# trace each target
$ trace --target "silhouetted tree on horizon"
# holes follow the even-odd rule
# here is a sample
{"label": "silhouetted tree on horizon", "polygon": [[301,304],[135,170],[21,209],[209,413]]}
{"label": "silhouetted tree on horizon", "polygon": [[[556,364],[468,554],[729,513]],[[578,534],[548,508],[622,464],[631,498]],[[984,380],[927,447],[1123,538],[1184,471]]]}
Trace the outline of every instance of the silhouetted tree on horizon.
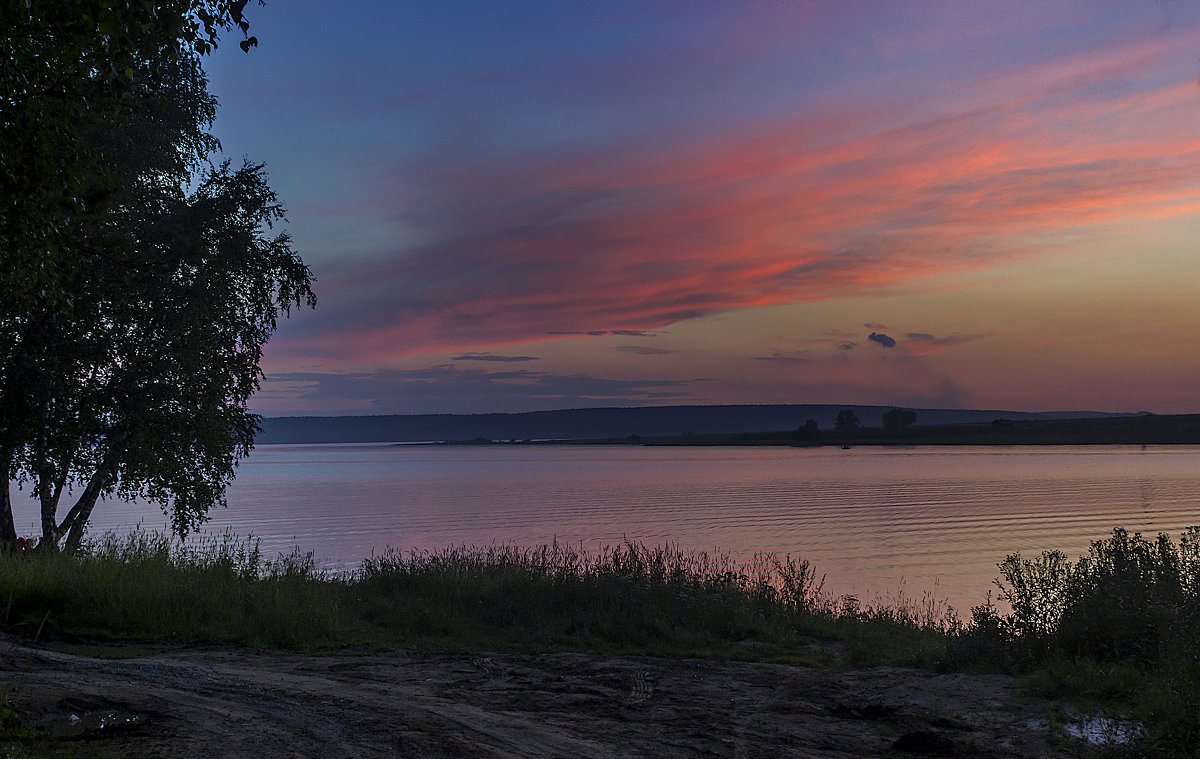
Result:
{"label": "silhouetted tree on horizon", "polygon": [[883,428],[892,433],[901,432],[916,422],[916,415],[914,411],[894,408],[882,415]]}
{"label": "silhouetted tree on horizon", "polygon": [[860,425],[860,421],[851,409],[844,409],[838,413],[835,425],[835,430],[841,433],[851,433],[857,430]]}
{"label": "silhouetted tree on horizon", "polygon": [[805,424],[795,430],[792,435],[794,440],[815,440],[819,438],[820,434],[817,421],[813,419],[807,419]]}

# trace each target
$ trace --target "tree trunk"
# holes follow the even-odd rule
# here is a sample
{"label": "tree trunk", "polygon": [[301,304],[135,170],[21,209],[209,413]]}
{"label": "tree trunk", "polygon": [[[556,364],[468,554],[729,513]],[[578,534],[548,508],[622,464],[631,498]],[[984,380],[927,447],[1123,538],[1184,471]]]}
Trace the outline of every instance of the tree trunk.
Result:
{"label": "tree trunk", "polygon": [[40,482],[35,488],[38,492],[40,504],[41,516],[42,536],[38,544],[41,550],[52,551],[57,550],[57,543],[59,536],[56,519],[57,505],[57,500],[48,485]]}
{"label": "tree trunk", "polygon": [[0,450],[0,471],[3,475],[3,482],[0,486],[0,547],[10,550],[15,549],[17,538],[9,488],[9,476],[12,460],[11,450]]}
{"label": "tree trunk", "polygon": [[35,473],[34,492],[39,498],[42,534],[38,549],[45,551],[57,551],[58,534],[56,529],[57,523],[56,517],[58,501],[57,496],[53,491],[53,484],[56,480],[54,469],[50,459],[49,444],[48,438],[50,402],[49,397],[44,397],[39,405],[37,418],[38,424],[38,434],[34,444],[34,458],[33,469]]}
{"label": "tree trunk", "polygon": [[65,532],[67,536],[63,549],[68,553],[73,553],[77,551],[80,545],[92,512],[100,494],[108,483],[109,473],[109,467],[102,465],[94,474],[77,501],[61,524],[56,528],[56,534],[61,535]]}

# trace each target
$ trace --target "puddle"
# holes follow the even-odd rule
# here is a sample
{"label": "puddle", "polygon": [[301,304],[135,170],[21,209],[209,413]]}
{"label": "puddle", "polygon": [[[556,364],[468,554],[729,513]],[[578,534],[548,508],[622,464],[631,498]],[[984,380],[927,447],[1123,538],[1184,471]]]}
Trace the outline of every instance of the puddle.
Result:
{"label": "puddle", "polygon": [[1130,743],[1138,734],[1141,725],[1133,721],[1099,716],[1091,716],[1078,718],[1066,724],[1063,729],[1069,735],[1093,745],[1120,745]]}
{"label": "puddle", "polygon": [[144,726],[148,720],[146,715],[119,711],[98,711],[79,714],[72,713],[66,716],[42,721],[38,724],[45,736],[55,739],[70,739],[96,737],[117,732],[124,732]]}
{"label": "puddle", "polygon": [[[1060,725],[1060,729],[1069,736],[1096,746],[1128,744],[1138,737],[1142,726],[1135,721],[1099,716],[1088,716],[1074,715],[1070,721]],[[1035,719],[1027,721],[1026,728],[1032,731],[1046,731],[1051,724],[1045,719]]]}

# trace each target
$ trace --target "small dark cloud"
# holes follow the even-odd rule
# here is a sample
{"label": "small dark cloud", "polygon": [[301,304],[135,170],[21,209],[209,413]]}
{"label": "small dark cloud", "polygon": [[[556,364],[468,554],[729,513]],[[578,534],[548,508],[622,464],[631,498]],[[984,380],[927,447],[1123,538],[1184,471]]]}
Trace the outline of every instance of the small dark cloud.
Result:
{"label": "small dark cloud", "polygon": [[858,344],[849,340],[838,345],[838,349],[844,351],[848,351],[852,349]]}
{"label": "small dark cloud", "polygon": [[486,353],[470,353],[454,356],[450,360],[459,361],[480,361],[491,362],[512,363],[532,361],[540,360],[539,357],[527,356],[509,356]]}
{"label": "small dark cloud", "polygon": [[892,348],[896,346],[897,342],[895,339],[885,334],[876,332],[873,332],[866,338],[870,341],[877,342],[885,348]]}
{"label": "small dark cloud", "polygon": [[615,350],[643,355],[664,355],[674,353],[675,351],[647,346],[629,345],[625,346],[618,346]]}

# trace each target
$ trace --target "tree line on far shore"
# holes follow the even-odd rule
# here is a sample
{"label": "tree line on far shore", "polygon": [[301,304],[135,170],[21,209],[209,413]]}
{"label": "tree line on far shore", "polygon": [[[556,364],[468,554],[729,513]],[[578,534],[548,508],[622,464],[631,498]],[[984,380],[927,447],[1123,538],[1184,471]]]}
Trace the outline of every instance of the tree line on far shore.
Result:
{"label": "tree line on far shore", "polygon": [[[889,432],[897,433],[901,432],[916,423],[916,415],[914,411],[897,408],[893,408],[882,415],[883,428]],[[844,409],[838,413],[833,430],[842,435],[852,435],[860,428],[861,422],[852,409]],[[809,419],[793,433],[793,437],[798,440],[815,440],[820,438],[820,431],[818,423],[815,419]]]}

